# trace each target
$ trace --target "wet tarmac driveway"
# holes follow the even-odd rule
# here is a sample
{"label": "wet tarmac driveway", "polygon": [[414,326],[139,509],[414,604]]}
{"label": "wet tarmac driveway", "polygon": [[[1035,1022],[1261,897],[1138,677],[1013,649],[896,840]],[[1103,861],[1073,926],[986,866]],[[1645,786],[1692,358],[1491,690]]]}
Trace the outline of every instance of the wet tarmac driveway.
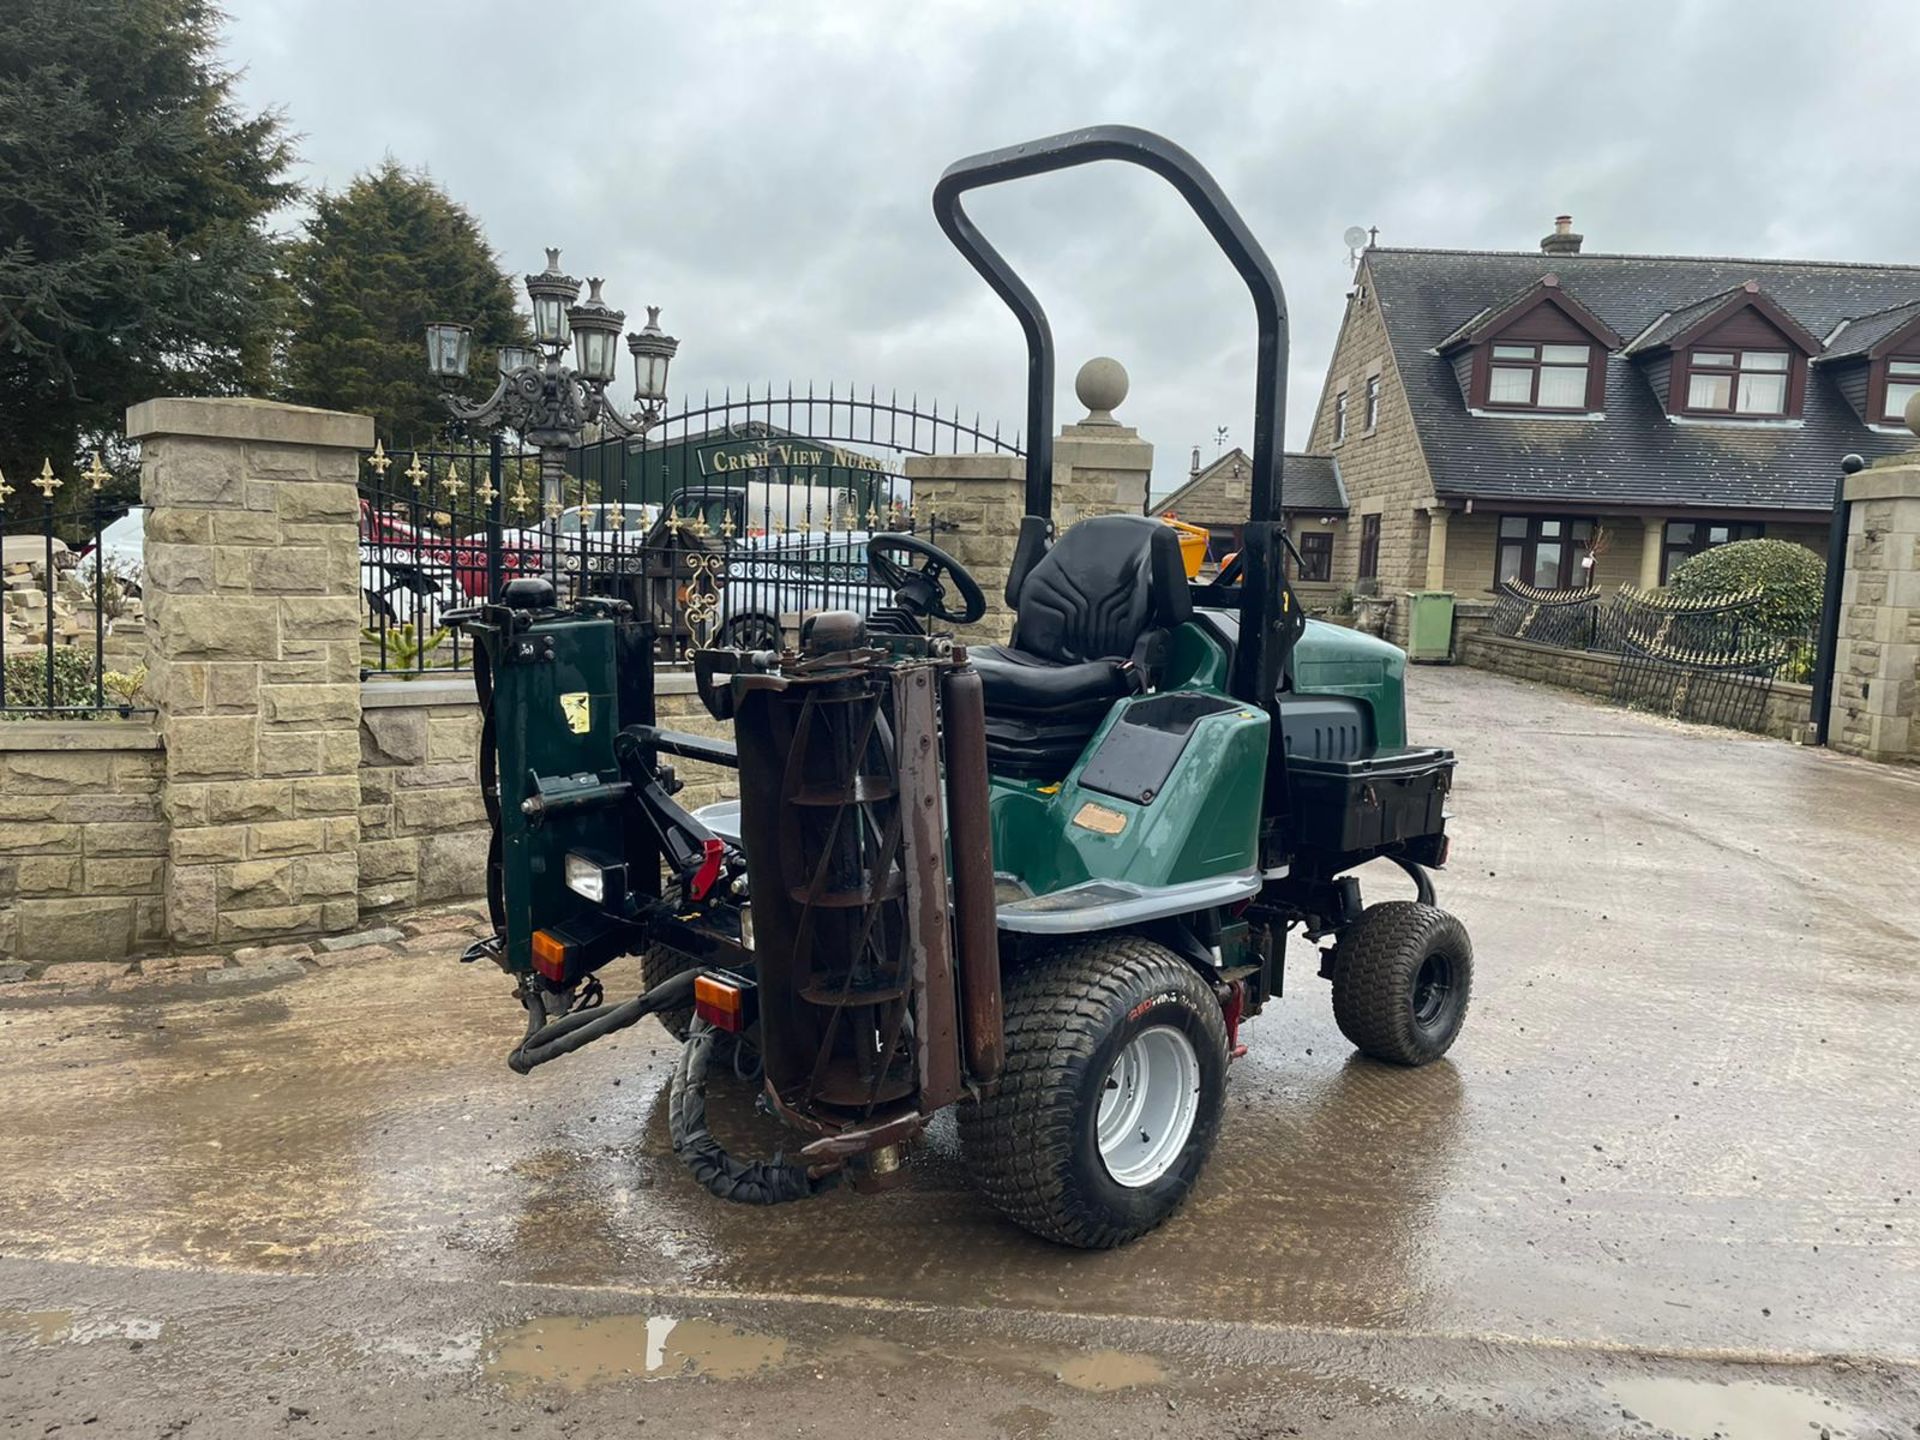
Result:
{"label": "wet tarmac driveway", "polygon": [[[936,1129],[900,1191],[758,1212],[712,1202],[671,1160],[661,1100],[670,1052],[651,1024],[520,1079],[503,1064],[521,1022],[503,978],[417,940],[418,955],[262,985],[0,1000],[0,1431],[203,1435],[565,1433],[838,1433],[884,1425],[961,1434],[1453,1434],[1908,1435],[1920,1430],[1920,775],[1645,718],[1473,672],[1420,670],[1413,679],[1414,733],[1460,751],[1453,864],[1440,886],[1477,946],[1474,1010],[1450,1060],[1414,1073],[1357,1060],[1338,1034],[1310,950],[1295,948],[1285,1001],[1249,1027],[1216,1157],[1190,1205],[1161,1231],[1116,1254],[1060,1251],[1000,1222],[968,1189],[949,1127]],[[714,1101],[723,1138],[778,1145],[735,1086]],[[1367,878],[1371,899],[1409,888],[1390,870]]]}

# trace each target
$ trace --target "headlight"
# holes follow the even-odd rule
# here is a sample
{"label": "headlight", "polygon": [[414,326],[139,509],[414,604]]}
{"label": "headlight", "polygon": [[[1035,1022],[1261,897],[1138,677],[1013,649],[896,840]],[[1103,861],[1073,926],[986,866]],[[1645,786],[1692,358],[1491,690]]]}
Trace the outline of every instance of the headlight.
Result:
{"label": "headlight", "polygon": [[606,871],[597,861],[576,853],[567,853],[564,862],[564,877],[567,888],[597,904],[604,904],[607,897]]}

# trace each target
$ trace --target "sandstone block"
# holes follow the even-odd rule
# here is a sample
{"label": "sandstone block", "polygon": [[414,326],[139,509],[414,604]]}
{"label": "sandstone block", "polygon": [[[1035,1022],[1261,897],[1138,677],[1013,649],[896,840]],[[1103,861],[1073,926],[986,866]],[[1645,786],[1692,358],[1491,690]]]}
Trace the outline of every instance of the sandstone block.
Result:
{"label": "sandstone block", "polygon": [[280,654],[280,601],[223,595],[168,595],[158,624],[157,649],[167,659],[243,660],[277,660]]}
{"label": "sandstone block", "polygon": [[315,732],[269,732],[261,733],[258,741],[259,773],[265,776],[313,775],[322,769],[322,734]]}
{"label": "sandstone block", "polygon": [[72,892],[80,887],[82,879],[82,868],[79,859],[63,856],[26,856],[12,863],[14,893],[26,896],[44,896]]}
{"label": "sandstone block", "polygon": [[[322,910],[318,903],[310,903],[240,910],[222,911],[218,917],[217,940],[222,943],[275,938],[317,931],[322,928]],[[213,974],[227,975],[235,972],[221,971]]]}
{"label": "sandstone block", "polygon": [[348,483],[313,482],[287,485],[281,488],[277,497],[277,512],[282,524],[322,521],[358,523],[358,495],[356,486]]}
{"label": "sandstone block", "polygon": [[156,895],[161,893],[164,879],[165,860],[155,855],[142,857],[123,857],[108,861],[86,860],[84,867],[84,886],[86,893],[95,895],[122,894]]}
{"label": "sandstone block", "polygon": [[293,862],[289,860],[253,861],[220,867],[217,900],[222,910],[287,904],[295,899],[291,874]]}
{"label": "sandstone block", "polygon": [[337,936],[324,937],[316,942],[320,952],[350,951],[357,948],[384,946],[405,938],[403,930],[392,927],[380,927]]}
{"label": "sandstone block", "polygon": [[361,785],[357,775],[319,777],[295,781],[293,787],[295,811],[301,816],[354,814],[358,812],[361,796]]}
{"label": "sandstone block", "polygon": [[243,824],[172,830],[169,839],[169,859],[177,867],[239,862],[246,859],[247,829]]}
{"label": "sandstone block", "polygon": [[331,587],[332,567],[329,555],[321,548],[253,548],[246,552],[250,559],[249,573],[252,589],[259,594],[296,594],[323,595]]}
{"label": "sandstone block", "polygon": [[283,779],[266,779],[214,783],[207,787],[209,820],[215,824],[224,825],[248,822],[294,818],[294,782]]}
{"label": "sandstone block", "polygon": [[354,721],[360,718],[359,687],[351,684],[329,685],[302,684],[298,685],[262,685],[259,692],[262,716],[275,724],[310,724],[323,721]]}
{"label": "sandstone block", "polygon": [[254,775],[257,766],[256,721],[252,716],[214,717],[174,716],[167,722],[167,750],[172,776],[186,778],[241,777]]}
{"label": "sandstone block", "polygon": [[12,751],[7,756],[7,788],[11,794],[62,793],[105,788],[111,777],[112,761],[110,752],[86,751],[29,751]]}
{"label": "sandstone block", "polygon": [[435,761],[452,761],[471,762],[477,758],[481,718],[476,707],[470,714],[445,717],[430,716],[428,722],[428,759]]}
{"label": "sandstone block", "polygon": [[380,708],[366,710],[361,713],[361,754],[364,763],[371,766],[408,766],[424,762],[428,758],[429,735],[427,711],[414,709]]}
{"label": "sandstone block", "polygon": [[218,910],[217,905],[217,873],[212,865],[181,865],[176,854],[174,865],[167,874],[165,917],[167,934],[177,943],[211,942],[216,938]]}
{"label": "sandstone block", "polygon": [[132,952],[134,935],[134,907],[131,899],[120,897],[90,897],[68,899],[23,901],[18,905],[19,921],[18,955],[29,964],[76,961],[103,962],[123,960]]}
{"label": "sandstone block", "polygon": [[292,862],[291,884],[294,900],[324,899],[355,894],[359,882],[358,867],[355,854],[349,853],[302,857]]}
{"label": "sandstone block", "polygon": [[161,804],[157,796],[149,794],[90,793],[73,795],[65,799],[62,818],[78,823],[155,821],[160,818]]}
{"label": "sandstone block", "polygon": [[421,902],[484,894],[486,861],[490,837],[485,830],[460,834],[441,834],[428,836],[421,841],[417,893]]}
{"label": "sandstone block", "polygon": [[246,828],[251,859],[321,852],[325,843],[325,829],[322,821],[313,819],[257,823]]}
{"label": "sandstone block", "polygon": [[218,511],[211,514],[204,510],[190,510],[163,506],[149,510],[145,523],[145,540],[148,556],[155,555],[162,546],[206,546],[213,542]]}
{"label": "sandstone block", "polygon": [[321,925],[324,929],[330,931],[346,930],[359,923],[359,903],[357,897],[350,895],[322,901]]}
{"label": "sandstone block", "polygon": [[119,856],[157,856],[166,852],[171,827],[161,821],[97,823],[86,827],[83,841],[88,858],[105,858]]}
{"label": "sandstone block", "polygon": [[379,884],[397,880],[412,880],[418,875],[420,841],[416,839],[364,841],[358,851],[360,879],[362,885]]}
{"label": "sandstone block", "polygon": [[216,713],[254,713],[258,707],[258,691],[261,666],[255,662],[227,662],[206,665],[206,699],[209,709]]}
{"label": "sandstone block", "polygon": [[170,436],[154,448],[158,452],[143,464],[142,499],[155,508],[228,505],[239,504],[244,495],[245,478],[243,453],[239,447],[222,441],[192,439]]}
{"label": "sandstone block", "polygon": [[274,514],[240,509],[213,512],[211,538],[213,543],[223,546],[277,546],[281,540],[281,525]]}
{"label": "sandstone block", "polygon": [[16,822],[0,826],[0,855],[17,855],[78,854],[80,847],[81,826],[26,822]]}
{"label": "sandstone block", "polygon": [[483,802],[477,786],[426,790],[401,790],[395,798],[396,821],[402,832],[418,834],[437,833],[482,824],[486,820]]}

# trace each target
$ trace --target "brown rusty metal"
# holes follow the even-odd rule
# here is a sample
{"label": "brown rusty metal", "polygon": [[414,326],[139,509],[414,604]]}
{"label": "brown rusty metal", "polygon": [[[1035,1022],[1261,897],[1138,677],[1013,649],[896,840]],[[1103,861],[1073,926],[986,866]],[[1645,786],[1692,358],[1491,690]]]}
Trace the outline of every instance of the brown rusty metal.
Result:
{"label": "brown rusty metal", "polygon": [[936,689],[939,671],[929,664],[899,668],[893,674],[893,711],[907,905],[907,946],[914,988],[915,1034],[922,1110],[929,1112],[955,1102],[962,1093],[960,1042],[945,868],[945,833],[940,776]]}
{"label": "brown rusty metal", "polygon": [[978,672],[963,665],[944,674],[941,691],[948,824],[958,978],[967,1072],[975,1082],[989,1082],[999,1075],[1005,1057],[1002,1000],[989,803],[983,688]]}

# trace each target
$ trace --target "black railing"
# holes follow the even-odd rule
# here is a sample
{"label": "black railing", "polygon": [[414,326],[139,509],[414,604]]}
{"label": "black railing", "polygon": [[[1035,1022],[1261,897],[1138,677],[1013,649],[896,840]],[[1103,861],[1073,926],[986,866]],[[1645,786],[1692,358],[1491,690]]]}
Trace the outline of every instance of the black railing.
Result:
{"label": "black railing", "polygon": [[801,616],[824,608],[869,612],[893,603],[868,564],[866,541],[879,531],[935,535],[937,520],[911,504],[906,480],[886,457],[809,437],[772,434],[742,421],[720,433],[706,432],[635,453],[663,466],[650,483],[622,446],[584,446],[543,476],[538,455],[495,442],[419,451],[380,448],[363,459],[360,529],[364,603],[362,674],[409,676],[467,668],[472,658],[458,632],[444,623],[446,611],[500,596],[505,583],[522,576],[546,577],[563,603],[590,594],[624,599],[656,627],[660,659],[675,664],[700,647],[774,648],[794,641]]}
{"label": "black railing", "polygon": [[1488,624],[1492,634],[1556,647],[1620,656],[1613,696],[1618,703],[1679,718],[1748,729],[1763,728],[1767,718],[1767,701],[1775,681],[1805,681],[1813,670],[1818,639],[1812,634],[1784,635],[1763,625],[1756,614],[1764,598],[1759,592],[1691,600],[1628,586],[1606,596],[1597,587],[1574,590],[1544,590],[1517,582],[1504,582]]}
{"label": "black railing", "polygon": [[143,693],[145,647],[140,601],[144,549],[139,531],[141,513],[104,495],[102,486],[112,478],[96,459],[86,471],[62,477],[46,466],[39,477],[21,486],[0,478],[0,608],[0,720],[124,718],[151,710]]}

